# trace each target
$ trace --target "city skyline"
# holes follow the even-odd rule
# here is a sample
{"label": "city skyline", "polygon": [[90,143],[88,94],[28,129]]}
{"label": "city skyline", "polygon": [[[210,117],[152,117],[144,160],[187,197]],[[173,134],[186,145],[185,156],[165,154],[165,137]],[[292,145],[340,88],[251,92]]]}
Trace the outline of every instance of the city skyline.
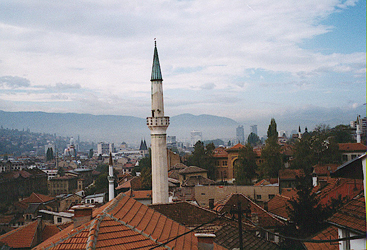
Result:
{"label": "city skyline", "polygon": [[[164,84],[166,115],[173,116],[185,113],[197,115],[206,114],[232,118],[247,129],[250,125],[258,124],[261,135],[273,116],[279,124],[278,128],[290,131],[301,125],[302,129],[307,125],[311,130],[313,125],[330,121],[347,124],[358,115],[365,115],[366,89],[365,17],[366,1],[254,1],[216,2],[206,5],[197,1],[184,1],[131,3],[111,1],[101,3],[65,1],[61,3],[30,1],[24,2],[4,1],[0,2],[0,34],[1,38],[0,55],[0,110],[11,111],[41,111],[48,112],[129,115],[145,118],[150,115],[150,86],[151,48],[156,37],[160,51]],[[287,115],[296,121],[291,128],[286,127],[287,122],[282,122]],[[306,124],[299,119],[312,120],[313,124]]]}

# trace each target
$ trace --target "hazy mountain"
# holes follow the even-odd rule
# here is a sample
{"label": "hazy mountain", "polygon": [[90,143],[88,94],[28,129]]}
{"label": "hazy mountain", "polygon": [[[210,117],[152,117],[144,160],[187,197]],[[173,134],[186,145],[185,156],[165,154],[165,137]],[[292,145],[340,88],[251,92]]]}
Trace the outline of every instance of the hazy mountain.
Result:
{"label": "hazy mountain", "polygon": [[[68,113],[23,112],[10,112],[0,111],[0,125],[5,128],[22,130],[29,129],[33,132],[41,132],[65,136],[74,137],[80,136],[81,141],[93,141],[97,142],[102,141],[120,143],[124,141],[128,143],[138,144],[142,138],[150,142],[150,132],[146,125],[146,119],[130,116],[106,115],[96,115]],[[174,116],[170,118],[171,123],[167,131],[167,135],[176,135],[178,139],[190,139],[190,132],[193,130],[198,130],[203,132],[203,139],[227,138],[235,136],[235,128],[239,125],[233,120],[228,118],[208,115],[202,115],[196,116],[189,114]]]}

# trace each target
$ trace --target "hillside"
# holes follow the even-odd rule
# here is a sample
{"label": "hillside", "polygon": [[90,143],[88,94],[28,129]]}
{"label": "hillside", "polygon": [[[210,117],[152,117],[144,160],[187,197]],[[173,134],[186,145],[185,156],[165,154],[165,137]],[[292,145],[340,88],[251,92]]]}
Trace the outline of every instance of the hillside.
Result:
{"label": "hillside", "polygon": [[[150,132],[146,125],[146,119],[130,116],[106,115],[96,115],[68,113],[23,112],[10,112],[0,111],[0,125],[5,128],[16,129],[29,129],[33,132],[50,133],[65,136],[80,136],[81,141],[102,141],[120,143],[123,141],[134,144],[139,143],[144,137],[148,142],[150,138]],[[171,124],[167,131],[167,135],[175,135],[181,139],[190,139],[190,131],[195,130],[202,131],[204,139],[226,138],[235,136],[235,130],[238,125],[236,121],[228,118],[208,115],[201,115],[197,116],[189,114],[184,114],[171,117]]]}

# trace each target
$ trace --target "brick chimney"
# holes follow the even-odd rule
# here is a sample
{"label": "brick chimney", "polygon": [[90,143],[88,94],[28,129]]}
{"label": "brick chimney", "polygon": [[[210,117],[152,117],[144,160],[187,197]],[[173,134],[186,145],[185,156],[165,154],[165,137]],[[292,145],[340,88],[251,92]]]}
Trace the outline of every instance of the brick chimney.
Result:
{"label": "brick chimney", "polygon": [[216,236],[215,234],[207,233],[196,233],[195,236],[197,237],[198,241],[198,250],[213,250],[214,246],[213,243]]}
{"label": "brick chimney", "polygon": [[76,228],[83,224],[88,222],[91,220],[92,216],[92,208],[90,207],[78,207],[74,209],[74,215],[73,219],[74,223],[74,228]]}

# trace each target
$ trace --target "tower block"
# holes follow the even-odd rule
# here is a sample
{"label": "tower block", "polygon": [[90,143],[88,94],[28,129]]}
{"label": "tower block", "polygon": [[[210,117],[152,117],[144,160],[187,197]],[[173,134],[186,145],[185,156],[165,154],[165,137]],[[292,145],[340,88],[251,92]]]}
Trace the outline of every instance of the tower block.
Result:
{"label": "tower block", "polygon": [[147,125],[151,132],[151,147],[152,169],[152,192],[153,204],[162,203],[169,203],[168,188],[167,154],[166,141],[166,131],[169,125],[169,117],[164,115],[163,90],[162,83],[163,81],[159,61],[157,48],[155,42],[153,62],[151,77],[151,117],[147,117]]}

